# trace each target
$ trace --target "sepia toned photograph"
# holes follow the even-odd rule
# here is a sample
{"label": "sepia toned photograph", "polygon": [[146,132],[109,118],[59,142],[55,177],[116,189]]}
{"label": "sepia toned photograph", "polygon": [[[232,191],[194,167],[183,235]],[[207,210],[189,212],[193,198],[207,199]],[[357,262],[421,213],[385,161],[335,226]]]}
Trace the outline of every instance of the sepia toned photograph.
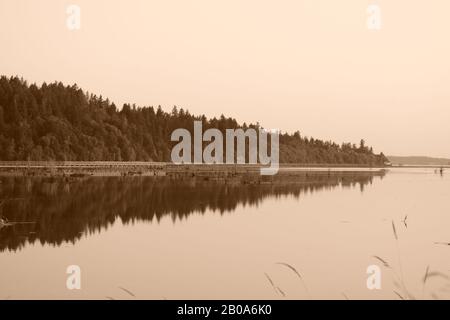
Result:
{"label": "sepia toned photograph", "polygon": [[281,305],[307,300],[450,300],[450,4],[447,0],[420,1],[354,0],[163,0],[0,0],[0,300],[147,300],[167,302],[167,315],[203,318],[241,316],[268,319]]}

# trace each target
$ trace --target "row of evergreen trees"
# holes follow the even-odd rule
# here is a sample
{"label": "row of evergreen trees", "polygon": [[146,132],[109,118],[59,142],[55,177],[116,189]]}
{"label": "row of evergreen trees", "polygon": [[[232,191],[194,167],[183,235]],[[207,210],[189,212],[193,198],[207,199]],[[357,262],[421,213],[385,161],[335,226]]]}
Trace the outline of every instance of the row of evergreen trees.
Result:
{"label": "row of evergreen trees", "polygon": [[[174,143],[170,141],[170,135],[176,128],[186,128],[192,132],[193,120],[202,120],[203,129],[217,128],[223,132],[227,129],[248,128],[258,129],[259,125],[238,124],[235,119],[222,116],[218,118],[208,119],[204,116],[195,116],[181,108],[174,107],[170,113],[163,111],[161,107],[138,107],[134,105],[124,104],[120,110],[107,99],[84,92],[77,85],[65,86],[61,83],[44,84],[40,87],[34,84],[28,85],[26,81],[17,77],[10,78],[4,76],[0,77],[0,160],[58,160],[88,161],[101,160],[128,161],[170,161],[170,154]],[[363,164],[382,165],[386,160],[383,154],[377,155],[363,141],[358,145],[348,143],[340,145],[332,142],[303,137],[297,132],[293,134],[284,133],[280,135],[280,163],[304,163]]]}

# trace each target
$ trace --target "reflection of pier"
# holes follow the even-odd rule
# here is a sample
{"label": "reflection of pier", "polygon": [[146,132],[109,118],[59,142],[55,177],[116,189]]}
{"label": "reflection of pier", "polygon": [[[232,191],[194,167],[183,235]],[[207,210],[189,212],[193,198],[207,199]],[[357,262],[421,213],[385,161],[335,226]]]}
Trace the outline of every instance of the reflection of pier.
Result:
{"label": "reflection of pier", "polygon": [[363,167],[359,168],[341,167],[335,167],[331,168],[323,167],[310,167],[285,165],[281,165],[276,175],[261,175],[260,170],[263,166],[259,165],[241,164],[242,165],[230,164],[181,164],[177,165],[173,164],[167,164],[165,175],[174,178],[182,179],[187,178],[194,178],[206,180],[227,181],[241,182],[245,184],[250,183],[278,183],[276,182],[288,183],[293,182],[298,183],[300,179],[307,178],[311,176],[318,177],[322,176],[327,178],[339,176],[339,177],[354,176],[383,176],[385,173],[385,169]]}

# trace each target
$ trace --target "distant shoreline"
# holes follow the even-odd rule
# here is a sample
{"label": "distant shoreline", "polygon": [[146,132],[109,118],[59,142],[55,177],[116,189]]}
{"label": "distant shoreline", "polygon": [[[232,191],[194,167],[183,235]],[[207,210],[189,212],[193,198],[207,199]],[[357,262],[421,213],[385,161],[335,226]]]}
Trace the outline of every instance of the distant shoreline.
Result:
{"label": "distant shoreline", "polygon": [[446,158],[439,158],[423,156],[387,156],[392,165],[399,166],[417,166],[422,167],[437,166],[450,167],[450,159]]}
{"label": "distant shoreline", "polygon": [[394,168],[426,168],[435,169],[446,168],[450,168],[450,165],[449,165],[429,164],[425,165],[405,164],[393,164],[393,165],[389,167]]}

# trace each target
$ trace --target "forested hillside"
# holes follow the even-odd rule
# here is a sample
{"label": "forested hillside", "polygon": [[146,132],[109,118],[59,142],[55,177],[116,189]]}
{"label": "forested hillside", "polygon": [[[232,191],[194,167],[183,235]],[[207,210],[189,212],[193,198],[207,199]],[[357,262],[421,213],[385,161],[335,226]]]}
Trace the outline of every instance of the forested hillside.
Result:
{"label": "forested hillside", "polygon": [[[107,99],[83,91],[75,85],[66,86],[61,83],[44,84],[40,87],[34,84],[28,85],[26,81],[16,77],[9,78],[2,76],[0,80],[0,160],[64,160],[85,161],[104,160],[127,161],[170,161],[170,154],[173,144],[170,140],[171,132],[178,128],[186,128],[192,132],[193,120],[202,120],[204,129],[217,128],[223,132],[229,128],[259,128],[258,124],[238,124],[235,119],[222,117],[209,119],[204,116],[193,116],[186,110],[174,107],[170,113],[163,111],[161,107],[138,107],[134,105],[125,104],[119,109]],[[302,163],[363,164],[382,165],[386,159],[383,154],[377,155],[362,140],[358,145],[347,143],[340,145],[330,141],[323,141],[302,136],[297,132],[293,134],[284,133],[280,135],[280,163]]]}

